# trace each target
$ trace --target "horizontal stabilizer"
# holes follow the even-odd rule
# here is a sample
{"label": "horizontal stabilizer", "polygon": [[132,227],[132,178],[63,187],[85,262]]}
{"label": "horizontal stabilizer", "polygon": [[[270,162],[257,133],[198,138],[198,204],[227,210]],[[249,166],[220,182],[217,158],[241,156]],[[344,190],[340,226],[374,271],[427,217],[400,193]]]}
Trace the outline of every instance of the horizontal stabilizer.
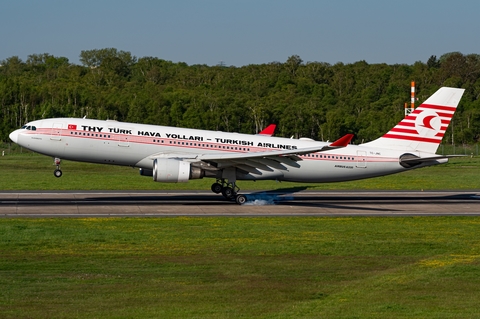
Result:
{"label": "horizontal stabilizer", "polygon": [[401,165],[406,168],[411,168],[419,165],[424,163],[433,162],[439,162],[441,163],[448,162],[448,158],[459,157],[463,157],[467,155],[441,155],[429,157],[419,157],[409,153],[401,155],[399,161],[400,165]]}

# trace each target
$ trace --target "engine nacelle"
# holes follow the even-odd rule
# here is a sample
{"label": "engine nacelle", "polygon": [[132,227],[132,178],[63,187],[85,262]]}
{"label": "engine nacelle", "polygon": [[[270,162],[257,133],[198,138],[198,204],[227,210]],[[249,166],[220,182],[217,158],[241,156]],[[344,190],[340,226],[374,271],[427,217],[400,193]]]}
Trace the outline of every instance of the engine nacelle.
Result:
{"label": "engine nacelle", "polygon": [[177,183],[182,182],[188,182],[189,179],[199,179],[204,177],[204,171],[200,169],[195,167],[191,167],[190,162],[186,162],[181,160],[162,158],[156,158],[153,163],[153,180],[157,182]]}

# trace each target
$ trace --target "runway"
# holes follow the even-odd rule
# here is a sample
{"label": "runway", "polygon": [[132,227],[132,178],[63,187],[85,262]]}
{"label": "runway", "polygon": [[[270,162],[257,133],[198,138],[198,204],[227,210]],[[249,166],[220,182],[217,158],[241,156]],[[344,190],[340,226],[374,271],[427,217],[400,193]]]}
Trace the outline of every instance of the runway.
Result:
{"label": "runway", "polygon": [[26,191],[22,192],[0,192],[0,217],[140,217],[183,216],[427,216],[440,216],[451,215],[480,216],[480,192],[458,192],[454,191],[422,192],[387,191],[383,192],[339,192],[309,191],[300,188],[268,192],[258,192],[248,193],[248,203],[241,206],[226,200],[221,196],[210,192],[192,191],[131,191],[121,192],[117,191],[43,192]]}

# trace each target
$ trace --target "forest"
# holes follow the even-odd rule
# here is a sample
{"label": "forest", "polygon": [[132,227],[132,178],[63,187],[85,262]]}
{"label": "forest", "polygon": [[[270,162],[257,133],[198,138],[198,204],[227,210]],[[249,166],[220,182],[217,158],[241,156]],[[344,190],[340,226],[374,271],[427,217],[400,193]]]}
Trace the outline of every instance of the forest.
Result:
{"label": "forest", "polygon": [[441,86],[461,87],[467,89],[442,143],[458,145],[479,143],[480,135],[480,54],[446,53],[438,58],[432,55],[426,63],[418,61],[412,65],[400,64],[369,64],[364,61],[347,64],[341,63],[305,62],[297,55],[289,56],[286,61],[238,67],[221,65],[213,66],[176,63],[154,57],[135,57],[131,53],[113,48],[80,51],[80,65],[70,63],[66,57],[57,57],[47,53],[29,55],[25,62],[15,55],[0,62],[0,141],[9,142],[8,133],[32,120],[55,117],[81,117],[214,130],[255,134],[271,123],[277,124],[276,136],[300,138],[305,137],[323,141],[334,140],[347,133],[355,133],[354,143],[367,142],[384,134],[404,117],[404,104],[410,101],[410,82],[416,81],[417,106]]}

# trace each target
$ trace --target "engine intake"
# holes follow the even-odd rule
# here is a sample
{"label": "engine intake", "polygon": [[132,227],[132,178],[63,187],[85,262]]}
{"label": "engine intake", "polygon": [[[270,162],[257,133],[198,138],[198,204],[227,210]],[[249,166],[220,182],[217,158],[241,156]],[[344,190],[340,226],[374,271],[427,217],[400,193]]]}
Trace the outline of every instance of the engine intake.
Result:
{"label": "engine intake", "polygon": [[204,171],[200,169],[195,167],[191,167],[190,162],[186,162],[181,160],[162,158],[156,158],[153,163],[153,180],[157,182],[175,183],[184,182],[188,182],[189,179],[199,179],[204,177]]}

